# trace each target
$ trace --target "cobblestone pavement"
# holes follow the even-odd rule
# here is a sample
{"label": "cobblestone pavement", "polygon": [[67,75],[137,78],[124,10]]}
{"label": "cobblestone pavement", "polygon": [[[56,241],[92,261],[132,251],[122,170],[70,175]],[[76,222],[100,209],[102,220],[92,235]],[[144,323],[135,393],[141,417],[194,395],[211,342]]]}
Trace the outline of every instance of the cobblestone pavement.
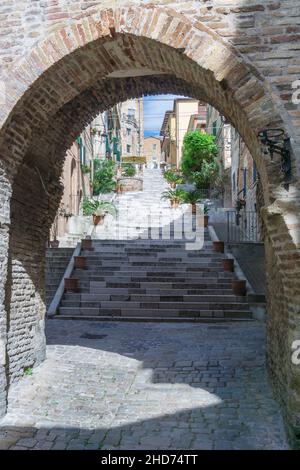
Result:
{"label": "cobblestone pavement", "polygon": [[264,360],[264,329],[260,323],[211,324],[127,323],[50,320],[47,329],[48,341],[47,360],[11,388],[9,412],[0,423],[1,448],[20,449],[283,449],[287,448],[280,412],[268,386]]}

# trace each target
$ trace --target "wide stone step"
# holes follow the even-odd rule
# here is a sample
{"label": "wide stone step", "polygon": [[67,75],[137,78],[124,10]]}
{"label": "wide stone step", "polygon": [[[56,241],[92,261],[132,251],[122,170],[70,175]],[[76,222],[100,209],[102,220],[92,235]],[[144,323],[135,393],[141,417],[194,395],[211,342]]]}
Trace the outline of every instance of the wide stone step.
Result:
{"label": "wide stone step", "polygon": [[164,269],[162,267],[158,268],[155,266],[103,266],[96,269],[76,269],[74,272],[73,277],[82,278],[96,278],[100,276],[110,276],[113,274],[116,276],[143,276],[141,277],[150,276],[187,277],[202,277],[208,273],[211,273],[217,275],[221,272],[223,274],[227,276],[227,272],[223,272],[219,267],[182,267],[182,269],[173,269],[169,266]]}
{"label": "wide stone step", "polygon": [[174,289],[173,294],[140,294],[118,293],[108,293],[110,292],[94,294],[69,294],[65,296],[63,301],[65,306],[69,302],[73,302],[73,306],[81,302],[91,302],[114,301],[123,301],[125,302],[130,301],[142,303],[147,302],[195,302],[200,303],[204,302],[215,303],[243,303],[246,301],[244,297],[239,297],[232,294],[226,295],[192,295],[188,294],[176,295],[176,291]]}
{"label": "wide stone step", "polygon": [[130,295],[134,294],[139,295],[160,295],[171,296],[175,295],[179,296],[188,295],[207,295],[212,296],[223,295],[225,296],[232,295],[232,288],[224,289],[204,289],[174,289],[170,288],[168,289],[163,289],[158,287],[134,288],[120,288],[102,287],[104,288],[95,289],[92,294],[89,289],[86,293],[82,289],[81,291],[82,293],[64,293],[64,299],[69,300],[76,298],[81,299],[81,295],[95,296],[108,295]]}
{"label": "wide stone step", "polygon": [[221,303],[205,301],[194,302],[184,301],[153,301],[141,300],[143,301],[125,300],[104,300],[100,302],[98,301],[81,301],[63,300],[61,304],[63,307],[88,308],[115,308],[120,309],[124,308],[139,309],[174,309],[175,311],[180,310],[195,310],[199,311],[206,310],[239,310],[241,309],[247,311],[249,310],[248,304],[241,302],[219,302]]}
{"label": "wide stone step", "polygon": [[233,273],[229,273],[218,270],[189,271],[179,270],[167,271],[159,270],[130,270],[128,271],[107,269],[94,272],[78,269],[73,273],[72,277],[84,280],[88,279],[91,281],[95,281],[105,279],[110,280],[123,279],[123,280],[127,279],[131,280],[136,279],[149,279],[153,278],[172,279],[177,279],[179,278],[184,280],[195,279],[201,279],[206,278],[231,279],[234,277]]}
{"label": "wide stone step", "polygon": [[95,258],[86,257],[86,262],[88,267],[101,266],[105,266],[109,265],[114,266],[123,265],[133,266],[137,265],[144,266],[150,265],[148,266],[165,266],[172,265],[178,266],[183,265],[190,266],[219,266],[221,262],[222,258],[221,257],[215,258],[210,257],[206,257],[202,259],[198,258],[193,258],[195,259],[184,257],[169,258],[155,257],[145,257],[144,255],[140,257],[129,257],[123,256],[109,257],[103,256]]}
{"label": "wide stone step", "polygon": [[176,317],[144,316],[142,317],[138,316],[136,317],[132,316],[128,317],[124,316],[99,316],[87,315],[83,316],[68,314],[61,314],[54,317],[55,319],[64,320],[73,320],[98,321],[131,322],[137,322],[176,323],[205,323],[203,324],[212,323],[218,323],[249,322],[253,321],[253,317],[224,317],[220,318],[216,317]]}
{"label": "wide stone step", "polygon": [[192,279],[187,283],[185,279],[182,283],[176,279],[172,278],[171,280],[163,283],[159,280],[153,279],[152,282],[148,279],[146,283],[144,278],[141,282],[124,280],[114,280],[92,281],[91,282],[87,281],[84,283],[80,283],[81,288],[85,286],[90,288],[91,292],[100,288],[133,288],[142,288],[185,289],[214,288],[218,289],[219,288],[226,289],[231,288],[231,279],[226,279],[208,278],[202,279],[202,282]]}
{"label": "wide stone step", "polygon": [[197,261],[190,262],[182,261],[163,261],[155,260],[143,261],[121,260],[116,261],[114,260],[99,260],[93,263],[89,262],[88,261],[87,268],[90,271],[96,271],[102,268],[109,267],[114,267],[118,268],[122,270],[131,270],[133,267],[136,270],[140,269],[149,268],[157,270],[162,269],[182,270],[194,269],[205,270],[210,269],[215,270],[219,270],[221,266],[220,260],[218,261],[197,262]]}
{"label": "wide stone step", "polygon": [[252,318],[251,312],[244,310],[201,310],[191,310],[183,308],[179,310],[170,309],[154,309],[156,308],[149,309],[119,308],[101,308],[97,307],[93,308],[65,307],[59,307],[59,315],[84,316],[115,316],[136,317],[178,317],[187,318],[192,317],[213,318]]}

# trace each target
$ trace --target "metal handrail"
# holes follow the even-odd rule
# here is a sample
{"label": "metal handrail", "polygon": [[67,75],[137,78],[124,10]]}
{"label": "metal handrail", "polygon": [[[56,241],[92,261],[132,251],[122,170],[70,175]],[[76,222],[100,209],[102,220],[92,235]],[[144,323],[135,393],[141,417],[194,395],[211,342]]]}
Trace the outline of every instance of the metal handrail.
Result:
{"label": "metal handrail", "polygon": [[244,210],[238,211],[234,210],[226,211],[227,221],[227,242],[250,243],[257,243],[261,241],[261,237],[259,224],[257,212],[253,211],[248,211]]}

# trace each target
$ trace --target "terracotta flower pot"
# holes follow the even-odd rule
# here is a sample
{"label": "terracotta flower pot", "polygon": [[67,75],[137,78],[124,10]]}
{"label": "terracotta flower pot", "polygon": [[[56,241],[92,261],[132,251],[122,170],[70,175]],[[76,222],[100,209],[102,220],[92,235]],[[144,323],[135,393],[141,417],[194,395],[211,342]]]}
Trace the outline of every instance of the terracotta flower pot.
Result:
{"label": "terracotta flower pot", "polygon": [[85,238],[87,239],[82,239],[81,242],[81,246],[82,250],[87,250],[91,251],[93,249],[92,246],[92,241],[93,240]]}
{"label": "terracotta flower pot", "polygon": [[65,278],[64,280],[65,286],[65,290],[69,292],[77,292],[79,291],[78,284],[78,279],[76,278]]}
{"label": "terracotta flower pot", "polygon": [[172,201],[171,202],[171,208],[175,208],[174,209],[178,208],[179,204],[178,202]]}
{"label": "terracotta flower pot", "polygon": [[98,225],[102,225],[104,222],[105,215],[97,215],[93,214],[93,223],[95,226]]}
{"label": "terracotta flower pot", "polygon": [[224,271],[234,272],[234,260],[231,258],[223,258],[222,261],[222,263]]}
{"label": "terracotta flower pot", "polygon": [[207,228],[208,227],[209,217],[208,215],[204,215],[204,227]]}
{"label": "terracotta flower pot", "polygon": [[191,206],[192,210],[192,214],[195,215],[197,211],[197,207],[195,203],[192,203]]}
{"label": "terracotta flower pot", "polygon": [[245,296],[247,291],[246,286],[246,281],[244,280],[234,280],[233,279],[232,284],[233,293],[238,296]]}
{"label": "terracotta flower pot", "polygon": [[222,241],[214,241],[213,244],[213,249],[215,252],[224,253],[224,242]]}
{"label": "terracotta flower pot", "polygon": [[74,259],[74,267],[78,269],[86,269],[86,257],[82,256],[75,256]]}
{"label": "terracotta flower pot", "polygon": [[171,182],[170,185],[172,189],[175,189],[176,187],[176,183],[175,182]]}

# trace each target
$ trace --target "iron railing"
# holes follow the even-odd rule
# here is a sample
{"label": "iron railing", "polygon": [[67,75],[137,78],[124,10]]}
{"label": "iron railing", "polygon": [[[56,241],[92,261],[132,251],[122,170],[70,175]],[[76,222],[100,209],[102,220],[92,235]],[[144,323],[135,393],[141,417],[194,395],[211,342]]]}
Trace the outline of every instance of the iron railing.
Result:
{"label": "iron railing", "polygon": [[227,242],[235,242],[240,243],[244,242],[251,243],[251,242],[256,243],[261,241],[261,237],[259,223],[257,213],[254,211],[247,211],[243,210],[239,211],[232,210],[226,212],[227,220]]}

